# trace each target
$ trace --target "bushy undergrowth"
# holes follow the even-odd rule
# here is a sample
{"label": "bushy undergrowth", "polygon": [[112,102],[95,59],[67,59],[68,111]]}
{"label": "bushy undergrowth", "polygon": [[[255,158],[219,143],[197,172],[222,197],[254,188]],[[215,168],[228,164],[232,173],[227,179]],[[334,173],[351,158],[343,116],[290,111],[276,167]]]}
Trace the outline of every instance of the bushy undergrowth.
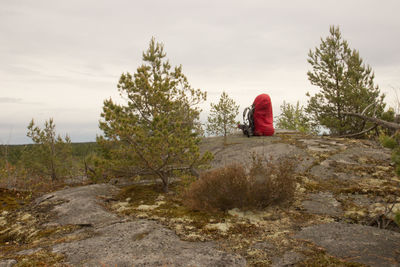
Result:
{"label": "bushy undergrowth", "polygon": [[388,148],[392,150],[392,161],[395,163],[396,167],[396,173],[399,177],[400,175],[400,147],[399,143],[400,139],[400,133],[397,133],[391,136],[387,135],[383,133],[379,136],[379,140],[382,146]]}
{"label": "bushy undergrowth", "polygon": [[[395,166],[395,171],[398,176],[400,176],[400,147],[399,143],[400,139],[400,133],[398,132],[393,135],[389,136],[384,133],[383,133],[379,136],[379,140],[383,147],[389,148],[392,149],[392,160],[394,163],[396,167]],[[400,226],[400,212],[396,212],[394,222],[395,220],[396,224]]]}
{"label": "bushy undergrowth", "polygon": [[273,162],[271,160],[264,164],[259,158],[253,157],[253,162],[248,172],[242,165],[234,164],[207,172],[201,175],[200,179],[191,184],[184,196],[186,205],[190,208],[194,210],[208,211],[227,210],[234,208],[260,208],[275,204],[278,204],[292,199],[295,189],[294,164],[293,160],[281,160]]}
{"label": "bushy undergrowth", "polygon": [[383,146],[387,148],[393,149],[397,147],[398,145],[396,140],[395,139],[395,138],[388,136],[384,134],[382,134],[379,136],[379,140],[382,145]]}

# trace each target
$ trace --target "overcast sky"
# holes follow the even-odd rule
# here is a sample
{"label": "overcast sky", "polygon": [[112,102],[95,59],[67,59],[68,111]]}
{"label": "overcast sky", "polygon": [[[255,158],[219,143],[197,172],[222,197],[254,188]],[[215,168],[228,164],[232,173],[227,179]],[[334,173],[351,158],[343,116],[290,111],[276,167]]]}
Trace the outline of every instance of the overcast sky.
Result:
{"label": "overcast sky", "polygon": [[373,0],[297,1],[173,0],[148,1],[120,0],[25,0],[0,0],[0,144],[30,143],[25,130],[32,117],[39,125],[52,116],[60,134],[68,133],[74,142],[95,140],[96,135],[101,133],[98,127],[103,100],[110,97],[118,98],[116,85],[121,74],[128,71],[134,73],[141,62],[142,51],[146,50],[152,36],[164,43],[167,55],[172,65],[182,64],[184,73],[192,86],[208,92],[207,102],[202,105],[204,112],[201,119],[206,119],[210,102],[216,103],[224,89],[240,106],[240,112],[251,103],[258,94],[267,93],[271,96],[275,116],[279,114],[279,107],[284,100],[294,104],[298,100],[305,105],[307,101],[306,92],[315,93],[319,89],[310,85],[306,74],[310,67],[307,61],[308,51],[319,45],[321,37],[325,38],[328,34],[330,25],[339,25],[343,36],[375,72],[375,81],[386,95],[386,102],[391,106],[395,105],[394,89],[400,90],[400,0]]}

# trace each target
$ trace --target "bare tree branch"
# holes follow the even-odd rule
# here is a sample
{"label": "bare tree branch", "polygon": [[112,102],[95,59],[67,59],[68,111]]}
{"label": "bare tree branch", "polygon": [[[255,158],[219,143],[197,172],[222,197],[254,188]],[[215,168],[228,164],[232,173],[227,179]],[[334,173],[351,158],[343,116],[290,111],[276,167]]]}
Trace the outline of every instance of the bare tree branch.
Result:
{"label": "bare tree branch", "polygon": [[372,105],[376,103],[372,103],[368,105],[361,113],[361,115],[364,115],[368,108],[372,106]]}
{"label": "bare tree branch", "polygon": [[376,123],[375,125],[369,128],[358,133],[343,135],[339,136],[339,138],[341,138],[354,137],[359,136],[368,132],[375,129],[378,125]]}
{"label": "bare tree branch", "polygon": [[383,127],[390,128],[388,129],[400,130],[400,124],[395,123],[386,121],[376,118],[363,115],[363,114],[351,112],[343,112],[342,114],[346,115],[353,116],[372,122]]}

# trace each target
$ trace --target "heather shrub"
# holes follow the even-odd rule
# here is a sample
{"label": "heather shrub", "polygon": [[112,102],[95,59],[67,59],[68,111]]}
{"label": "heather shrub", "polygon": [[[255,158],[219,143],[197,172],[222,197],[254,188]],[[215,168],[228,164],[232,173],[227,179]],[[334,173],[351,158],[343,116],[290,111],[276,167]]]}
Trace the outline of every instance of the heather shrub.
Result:
{"label": "heather shrub", "polygon": [[251,185],[249,204],[254,207],[265,207],[271,205],[291,200],[294,194],[296,185],[294,171],[294,160],[290,158],[288,159],[281,159],[274,161],[271,159],[265,163],[262,162],[261,158],[253,155],[253,161],[249,173],[249,178]]}
{"label": "heather shrub", "polygon": [[209,171],[201,175],[200,179],[192,183],[185,194],[186,205],[192,209],[197,210],[213,211],[220,210],[227,210],[236,207],[242,207],[248,202],[247,198],[250,184],[244,168],[240,165],[230,165],[215,170]]}
{"label": "heather shrub", "polygon": [[292,200],[295,189],[295,181],[293,167],[293,160],[268,161],[265,164],[259,157],[253,157],[253,161],[248,172],[242,165],[235,164],[230,165],[201,174],[200,179],[192,183],[185,193],[184,197],[186,205],[193,210],[211,211],[215,211],[219,210],[223,211],[235,208],[242,208],[246,209],[253,208],[260,208]]}

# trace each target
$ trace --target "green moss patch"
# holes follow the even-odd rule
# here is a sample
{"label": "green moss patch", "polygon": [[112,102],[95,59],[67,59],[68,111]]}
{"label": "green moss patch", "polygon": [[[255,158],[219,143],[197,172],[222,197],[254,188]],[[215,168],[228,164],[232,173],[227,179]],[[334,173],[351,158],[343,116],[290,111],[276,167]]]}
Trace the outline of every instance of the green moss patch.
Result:
{"label": "green moss patch", "polygon": [[[183,181],[174,183],[169,186],[170,192],[166,194],[162,192],[161,186],[156,184],[150,185],[133,185],[122,189],[117,198],[130,204],[123,209],[122,213],[136,217],[158,218],[162,218],[160,221],[166,224],[173,222],[185,221],[185,223],[196,228],[201,228],[211,221],[220,221],[230,216],[223,212],[207,213],[199,211],[193,211],[186,207],[182,201],[181,195],[186,185],[186,180]],[[150,206],[150,209],[140,209],[144,206]]]}
{"label": "green moss patch", "polygon": [[123,188],[117,196],[117,200],[118,199],[122,201],[127,201],[132,205],[137,205],[145,203],[145,204],[150,205],[154,204],[156,199],[158,195],[162,193],[162,190],[161,185],[157,184],[146,185],[136,184],[138,185],[133,185]]}

